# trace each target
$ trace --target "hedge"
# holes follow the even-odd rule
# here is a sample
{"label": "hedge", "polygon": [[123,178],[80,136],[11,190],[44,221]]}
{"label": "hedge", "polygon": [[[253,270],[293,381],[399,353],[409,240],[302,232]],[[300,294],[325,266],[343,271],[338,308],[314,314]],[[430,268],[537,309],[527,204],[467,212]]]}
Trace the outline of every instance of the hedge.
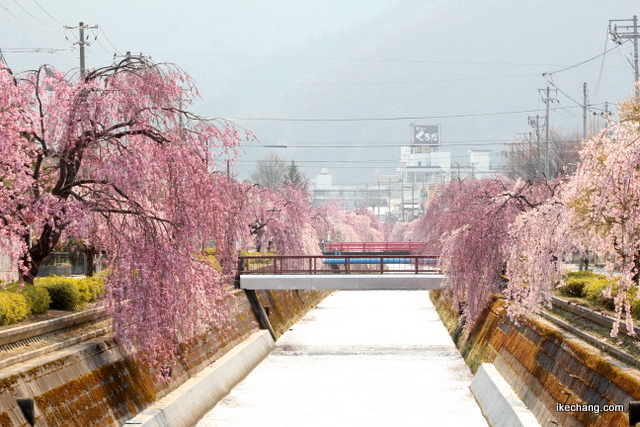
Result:
{"label": "hedge", "polygon": [[0,326],[6,325],[17,322],[27,317],[30,311],[27,299],[23,293],[14,292],[4,290],[6,291],[0,291]]}
{"label": "hedge", "polygon": [[95,301],[104,294],[104,281],[101,276],[79,279],[57,276],[51,276],[42,278],[36,278],[34,285],[21,285],[17,282],[12,282],[0,287],[0,326],[18,322],[31,314],[42,314],[50,308],[65,310],[75,310],[82,309],[86,303]]}
{"label": "hedge", "polygon": [[82,309],[86,303],[95,301],[99,297],[104,294],[104,287],[102,277],[94,277],[77,279],[52,275],[44,278],[36,278],[35,283],[40,286],[46,289],[51,299],[50,307],[54,309],[67,310],[75,310]]}
{"label": "hedge", "polygon": [[[613,299],[618,293],[617,283],[613,283],[611,292],[612,298],[605,297],[603,293],[610,282],[605,275],[594,273],[591,271],[578,271],[569,273],[564,285],[558,287],[558,292],[562,295],[570,297],[584,298],[594,305],[612,311],[616,308]],[[637,320],[640,320],[640,300],[634,300],[636,295],[636,287],[632,286],[629,291],[632,300],[631,311],[632,317]]]}
{"label": "hedge", "polygon": [[35,281],[41,286],[48,291],[51,301],[50,308],[70,311],[80,309],[82,306],[79,287],[73,283],[76,279],[67,278],[54,275]]}

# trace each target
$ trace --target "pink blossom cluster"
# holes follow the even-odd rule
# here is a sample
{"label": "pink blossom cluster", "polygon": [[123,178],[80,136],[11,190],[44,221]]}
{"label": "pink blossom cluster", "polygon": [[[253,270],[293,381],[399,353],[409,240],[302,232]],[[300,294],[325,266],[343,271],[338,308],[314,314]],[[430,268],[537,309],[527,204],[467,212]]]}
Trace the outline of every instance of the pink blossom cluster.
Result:
{"label": "pink blossom cluster", "polygon": [[585,143],[576,175],[551,182],[545,180],[525,182],[496,177],[482,180],[454,181],[442,185],[423,218],[419,220],[408,235],[425,243],[422,250],[426,254],[439,254],[451,295],[466,320],[465,331],[469,333],[491,294],[502,291],[509,301],[508,310],[513,317],[533,314],[549,303],[554,289],[563,284],[566,277],[565,258],[574,252],[595,253],[606,259],[606,271],[610,280],[604,296],[614,299],[617,320],[612,330],[613,337],[618,333],[619,324],[624,316],[628,329],[632,331],[631,304],[640,299],[640,131],[637,119],[628,119],[612,125]]}
{"label": "pink blossom cluster", "polygon": [[509,257],[513,248],[510,238],[510,227],[523,215],[545,202],[557,189],[558,183],[537,183],[511,180],[503,177],[495,177],[478,180],[457,180],[441,185],[435,198],[429,205],[423,218],[411,227],[413,240],[424,242],[421,252],[427,255],[440,255],[440,266],[446,276],[445,281],[450,289],[450,296],[465,320],[465,333],[469,332],[485,307],[490,296],[495,293],[505,291],[512,283],[506,280]]}
{"label": "pink blossom cluster", "polygon": [[[227,305],[230,300],[226,292],[237,272],[237,255],[239,250],[255,250],[286,254],[319,254],[319,237],[329,232],[358,240],[384,240],[383,226],[369,213],[344,213],[332,207],[313,209],[307,183],[282,185],[278,191],[235,180],[223,172],[228,161],[233,161],[243,136],[234,125],[223,120],[201,118],[188,111],[197,92],[188,76],[175,67],[130,57],[112,66],[92,71],[78,81],[69,81],[62,74],[48,67],[16,76],[0,64],[0,252],[12,258],[23,282],[33,282],[40,264],[57,243],[71,237],[83,243],[88,254],[104,253],[109,266],[106,278],[107,305],[113,317],[114,336],[128,348],[144,349],[142,356],[151,364],[168,364],[181,354],[181,345],[213,330],[222,335],[230,328],[233,311]],[[217,264],[209,262],[201,251],[213,241]]]}

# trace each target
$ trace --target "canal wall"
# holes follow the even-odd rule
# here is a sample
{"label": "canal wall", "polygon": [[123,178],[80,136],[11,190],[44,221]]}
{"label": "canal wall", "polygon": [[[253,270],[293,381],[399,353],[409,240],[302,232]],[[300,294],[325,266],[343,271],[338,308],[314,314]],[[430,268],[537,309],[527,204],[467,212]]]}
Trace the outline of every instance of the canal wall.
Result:
{"label": "canal wall", "polygon": [[[492,298],[469,337],[464,341],[458,322],[458,315],[444,296],[444,291],[431,291],[431,298],[445,326],[474,374],[478,371],[483,363],[491,363],[504,378],[534,414],[540,425],[551,427],[560,425],[564,427],[598,427],[629,426],[629,419],[627,413],[629,401],[640,401],[640,373],[635,369],[622,364],[589,345],[539,318],[528,318],[516,323],[506,315],[505,300],[498,296]],[[593,405],[581,407],[586,411],[558,412],[558,405]],[[624,411],[606,412],[596,410],[612,404],[624,404]]]}
{"label": "canal wall", "polygon": [[[245,342],[258,332],[258,322],[244,291],[234,290],[229,293],[227,305],[232,313],[232,320],[224,330],[215,330],[201,339],[197,346],[184,347],[185,352],[171,368],[171,376],[168,381],[158,379],[156,373],[137,360],[134,353],[128,353],[109,336],[92,340],[40,358],[6,368],[0,372],[0,427],[25,427],[29,425],[17,403],[18,398],[31,397],[35,403],[36,426],[111,426],[122,425],[196,376],[239,344]],[[264,308],[277,338],[309,310],[330,293],[326,291],[257,291],[260,302]]]}

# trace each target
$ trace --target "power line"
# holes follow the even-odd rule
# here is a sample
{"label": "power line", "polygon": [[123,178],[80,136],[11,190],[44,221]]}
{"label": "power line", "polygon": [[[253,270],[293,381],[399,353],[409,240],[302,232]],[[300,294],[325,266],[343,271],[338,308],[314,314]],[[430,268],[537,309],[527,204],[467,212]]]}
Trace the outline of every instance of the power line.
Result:
{"label": "power line", "polygon": [[11,12],[4,4],[0,3],[0,7],[1,7],[15,19],[28,27],[40,30],[49,31],[62,29],[60,28],[40,28],[30,24],[24,21]]}
{"label": "power line", "polygon": [[173,55],[198,56],[227,57],[232,58],[278,59],[295,60],[339,61],[354,62],[400,63],[414,64],[418,63],[431,64],[471,65],[496,65],[503,66],[507,65],[514,66],[563,66],[558,64],[553,64],[541,63],[543,64],[525,63],[495,62],[463,61],[424,60],[387,59],[375,58],[350,58],[328,57],[295,56],[277,55],[260,55],[238,54],[207,53],[187,52],[169,52],[153,51],[148,54]]}
{"label": "power line", "polygon": [[[360,144],[356,143],[342,144],[338,144],[332,145],[323,143],[309,144],[301,144],[297,145],[289,144],[281,146],[258,145],[242,145],[243,148],[312,148],[317,148],[321,149],[330,148],[398,148],[404,146],[408,146],[413,145],[409,142],[394,142],[396,143],[382,144]],[[512,142],[512,140],[498,140],[500,141],[486,142],[478,141],[474,142],[456,143],[441,143],[438,147],[459,147],[479,145],[483,146],[498,145],[503,145]]]}
{"label": "power line", "polygon": [[598,93],[600,86],[603,73],[604,65],[605,60],[607,51],[607,47],[609,39],[609,34],[606,34],[605,40],[605,44],[603,50],[602,60],[600,66],[600,68],[597,81],[595,88],[593,92],[593,97],[596,97]]}
{"label": "power line", "polygon": [[[552,85],[555,89],[561,93],[578,106],[583,107],[583,104],[578,101],[574,99],[565,92],[560,89],[550,78],[547,78],[548,83]],[[588,108],[592,105],[588,105],[587,108],[589,112],[594,113],[596,111],[590,108]],[[578,117],[573,117],[576,118]]]}
{"label": "power line", "polygon": [[[296,164],[303,165],[307,164],[330,163],[362,164],[381,164],[390,163],[395,165],[399,165],[400,159],[380,159],[376,160],[360,159],[355,160],[295,160]],[[244,161],[240,160],[236,163],[255,164],[261,163],[259,160],[255,161],[251,160]]]}
{"label": "power line", "polygon": [[116,52],[116,53],[121,54],[121,53],[114,45],[110,40],[104,31],[102,27],[98,25],[98,30],[100,31],[107,41]]}
{"label": "power line", "polygon": [[375,82],[354,82],[332,83],[262,83],[240,82],[196,82],[198,85],[203,84],[219,85],[258,86],[347,86],[354,85],[363,86],[386,85],[420,84],[429,83],[455,82],[464,81],[490,80],[511,78],[532,77],[539,77],[539,74],[525,74],[521,75],[502,76],[488,77],[478,77],[470,78],[448,79],[425,80],[411,81],[397,81]]}
{"label": "power line", "polygon": [[39,47],[33,48],[3,48],[3,52],[14,53],[51,53],[51,54],[63,52],[69,52],[75,50],[75,46],[74,48],[73,45],[60,48],[43,48]]}
{"label": "power line", "polygon": [[19,4],[17,0],[13,0],[21,9],[31,17],[40,23],[44,25],[46,25],[47,24],[43,22],[30,13],[30,12],[21,5]]}
{"label": "power line", "polygon": [[610,49],[604,51],[604,52],[597,55],[591,58],[581,62],[561,69],[551,72],[546,72],[541,75],[546,76],[550,76],[579,66],[589,62],[602,56],[616,49],[619,46],[615,46]]}
{"label": "power line", "polygon": [[51,18],[55,21],[62,25],[64,24],[58,20],[50,14],[35,0],[33,0],[40,9]]}
{"label": "power line", "polygon": [[[457,114],[449,115],[419,116],[380,117],[358,118],[286,118],[264,117],[260,118],[256,117],[247,117],[225,118],[225,120],[232,121],[263,121],[286,122],[353,122],[376,121],[392,121],[415,120],[437,120],[457,118],[467,118],[508,115],[515,114],[533,113],[538,110],[520,110],[514,111],[487,113]],[[577,107],[563,107],[563,109],[569,109]]]}

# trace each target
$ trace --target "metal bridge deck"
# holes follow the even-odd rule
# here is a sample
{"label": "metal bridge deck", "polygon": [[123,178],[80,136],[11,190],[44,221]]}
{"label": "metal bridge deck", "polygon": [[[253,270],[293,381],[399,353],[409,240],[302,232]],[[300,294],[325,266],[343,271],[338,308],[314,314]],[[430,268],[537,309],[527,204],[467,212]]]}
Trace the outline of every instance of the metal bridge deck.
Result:
{"label": "metal bridge deck", "polygon": [[318,290],[421,290],[442,289],[441,284],[444,276],[436,274],[391,274],[299,274],[277,275],[272,274],[256,275],[240,275],[240,285],[241,289],[262,290],[301,290],[305,289]]}
{"label": "metal bridge deck", "polygon": [[391,255],[382,255],[366,258],[356,256],[342,255],[340,256],[248,256],[240,257],[238,270],[239,274],[237,285],[242,289],[253,290],[281,289],[296,290],[310,289],[319,290],[419,290],[442,289],[441,283],[444,277],[437,266],[437,256],[409,255],[401,258]]}

